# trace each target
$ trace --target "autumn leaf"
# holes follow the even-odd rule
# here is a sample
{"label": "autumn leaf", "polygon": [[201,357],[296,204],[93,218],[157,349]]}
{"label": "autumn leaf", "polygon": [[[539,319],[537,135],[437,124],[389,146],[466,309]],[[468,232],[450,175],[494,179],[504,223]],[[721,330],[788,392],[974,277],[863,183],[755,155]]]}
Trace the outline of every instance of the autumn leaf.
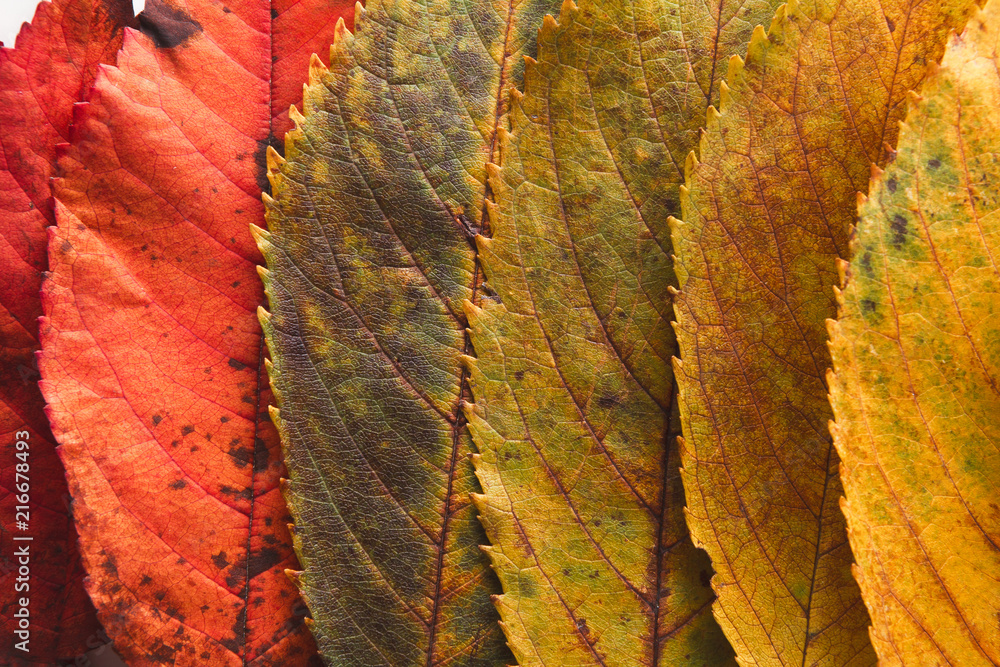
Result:
{"label": "autumn leaf", "polygon": [[[50,663],[78,655],[103,643],[94,609],[86,595],[65,480],[37,382],[38,318],[42,313],[39,286],[47,265],[45,228],[54,222],[49,181],[55,170],[56,145],[67,140],[74,102],[81,101],[103,63],[113,63],[122,39],[122,28],[133,21],[130,1],[57,0],[39,5],[32,24],[23,26],[14,49],[0,49],[0,210],[0,425],[3,446],[0,483],[0,512],[4,516],[0,544],[0,605],[5,664]],[[20,599],[30,599],[30,632],[26,637],[15,636]],[[28,545],[30,581],[20,575],[18,552]],[[25,638],[28,654],[13,647]],[[16,521],[24,521],[26,528],[19,529]],[[14,542],[14,536],[33,539]]]}
{"label": "autumn leaf", "polygon": [[882,665],[924,664],[989,665],[1000,663],[1000,627],[997,623],[1000,583],[1000,512],[997,507],[1000,475],[1000,240],[1000,170],[996,157],[1000,132],[1000,4],[993,0],[971,21],[961,37],[953,37],[939,69],[932,69],[901,126],[895,160],[872,181],[870,199],[863,201],[838,323],[830,321],[831,347],[836,373],[830,377],[834,440],[843,461],[841,469],[847,500],[843,503],[860,586],[873,620],[872,640]]}
{"label": "autumn leaf", "polygon": [[754,25],[775,11],[768,3],[681,3],[659,0],[620,2],[583,1],[578,7],[566,1],[558,22],[547,16],[540,33],[538,62],[527,66],[524,93],[512,111],[512,133],[501,133],[502,169],[492,168],[491,238],[477,239],[489,287],[496,297],[468,307],[476,359],[469,359],[475,403],[469,418],[480,455],[476,467],[485,491],[478,501],[492,546],[488,549],[505,589],[498,605],[518,664],[626,665],[733,664],[732,651],[711,615],[710,562],[691,542],[683,518],[676,440],[680,430],[670,358],[678,351],[670,324],[672,271],[668,216],[677,209],[683,162],[711,100],[718,96],[720,72],[714,61],[744,46]]}
{"label": "autumn leaf", "polygon": [[330,41],[339,14],[349,7],[320,0],[269,3],[265,0],[148,0],[139,21],[144,34],[127,30],[117,68],[102,69],[88,104],[77,107],[72,140],[59,162],[62,177],[55,186],[58,227],[52,230],[49,254],[51,273],[43,288],[41,384],[69,480],[91,598],[117,649],[130,665],[304,665],[318,662],[313,641],[301,620],[307,612],[282,569],[296,566],[278,482],[284,471],[276,432],[268,417],[263,341],[255,310],[264,298],[255,267],[261,260],[248,228],[263,218],[260,184],[266,185],[264,155],[274,131],[284,130],[283,104],[294,97],[294,72],[304,72],[310,43]]}
{"label": "autumn leaf", "polygon": [[271,311],[261,314],[274,362],[271,373],[290,475],[286,496],[295,519],[295,541],[304,569],[297,581],[311,610],[320,651],[334,665],[499,665],[511,663],[490,597],[500,589],[479,546],[486,541],[468,495],[478,489],[469,458],[473,446],[459,404],[470,396],[460,357],[468,351],[462,301],[481,298],[481,275],[468,236],[481,229],[487,164],[493,158],[497,128],[503,125],[508,91],[523,69],[522,53],[532,53],[538,22],[551,3],[539,0],[500,4],[377,0],[358,15],[356,36],[341,29],[331,50],[330,71],[313,61],[302,116],[292,111],[298,127],[287,135],[286,159],[270,153],[275,200],[267,200],[269,233],[258,233],[269,271],[263,273]]}
{"label": "autumn leaf", "polygon": [[673,235],[681,291],[675,302],[681,361],[676,364],[685,441],[681,453],[691,535],[708,551],[717,573],[712,583],[719,596],[714,612],[743,664],[875,664],[867,630],[869,620],[850,570],[852,558],[839,505],[838,459],[826,426],[831,416],[824,376],[831,362],[825,347],[824,319],[834,315],[835,260],[847,256],[849,229],[855,217],[855,192],[867,188],[870,163],[884,163],[883,145],[894,143],[906,93],[922,80],[929,64],[941,56],[949,29],[962,26],[975,5],[967,0],[913,1],[841,0],[835,3],[793,2],[779,9],[768,33],[756,29],[744,62],[731,60],[720,113],[710,109],[699,162],[691,157],[682,197],[683,223],[677,222]]}

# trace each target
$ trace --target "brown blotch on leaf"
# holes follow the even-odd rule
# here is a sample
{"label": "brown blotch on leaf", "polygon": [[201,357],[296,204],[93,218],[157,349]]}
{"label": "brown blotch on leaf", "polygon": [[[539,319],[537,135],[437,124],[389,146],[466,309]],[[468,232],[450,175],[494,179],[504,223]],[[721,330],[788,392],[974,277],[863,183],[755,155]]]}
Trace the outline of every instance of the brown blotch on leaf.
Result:
{"label": "brown blotch on leaf", "polygon": [[164,0],[150,0],[136,18],[139,22],[139,29],[145,35],[151,39],[158,49],[170,49],[183,44],[195,35],[203,31],[201,25],[186,12],[168,3]]}
{"label": "brown blotch on leaf", "polygon": [[157,48],[173,48],[181,45],[203,30],[201,24],[181,9],[175,7],[163,0],[149,0],[144,9],[137,17],[141,32],[149,37],[154,43]]}

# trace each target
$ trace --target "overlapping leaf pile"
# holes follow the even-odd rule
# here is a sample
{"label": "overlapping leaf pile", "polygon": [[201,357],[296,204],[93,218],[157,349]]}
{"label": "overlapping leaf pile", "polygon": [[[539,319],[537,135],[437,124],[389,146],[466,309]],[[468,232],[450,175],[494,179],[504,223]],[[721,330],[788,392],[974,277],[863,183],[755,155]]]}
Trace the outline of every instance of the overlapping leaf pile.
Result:
{"label": "overlapping leaf pile", "polygon": [[[344,0],[150,0],[133,25],[127,1],[56,0],[0,59],[2,317],[3,563],[12,563],[18,432],[31,440],[32,526],[40,559],[31,576],[38,623],[31,654],[4,648],[3,664],[54,664],[102,641],[99,621],[129,665],[339,666],[1000,664],[1000,214],[1000,1],[978,10],[975,0],[578,0],[370,0],[363,9]],[[13,568],[4,567],[2,606],[12,634]]]}

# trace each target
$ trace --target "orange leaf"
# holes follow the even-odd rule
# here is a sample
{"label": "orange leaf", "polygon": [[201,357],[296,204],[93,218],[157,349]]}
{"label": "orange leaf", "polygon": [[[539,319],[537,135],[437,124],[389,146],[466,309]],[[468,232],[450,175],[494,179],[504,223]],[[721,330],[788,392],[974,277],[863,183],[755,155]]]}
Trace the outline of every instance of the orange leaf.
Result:
{"label": "orange leaf", "polygon": [[333,28],[349,5],[318,0],[270,3],[266,0],[149,0],[139,19],[144,35],[129,30],[116,67],[101,71],[88,105],[79,107],[72,142],[59,163],[64,176],[56,184],[58,228],[52,230],[50,246],[51,278],[44,285],[42,384],[70,482],[91,595],[107,630],[130,665],[303,665],[316,660],[314,642],[302,622],[306,611],[282,570],[296,566],[278,481],[284,472],[277,436],[266,411],[269,400],[257,308],[264,298],[255,267],[261,260],[248,226],[262,219],[261,185],[266,183],[264,156],[275,135],[288,127],[283,105],[300,94],[312,45],[332,41]]}
{"label": "orange leaf", "polygon": [[[45,228],[54,222],[49,181],[55,170],[56,146],[67,138],[74,104],[90,89],[101,63],[113,63],[122,39],[122,27],[133,22],[130,0],[58,0],[39,5],[32,24],[23,26],[14,49],[0,49],[0,208],[0,402],[0,431],[3,449],[0,461],[0,513],[4,517],[0,543],[0,608],[5,655],[14,660],[49,664],[63,658],[71,658],[103,643],[94,610],[85,594],[66,484],[37,384],[38,317],[42,311],[38,288],[47,265]],[[31,622],[26,654],[15,648],[16,613],[21,598],[28,599]],[[20,561],[14,554],[28,545],[30,579],[18,581]],[[15,488],[27,478],[29,486],[26,514],[16,515],[24,497]],[[18,529],[17,519],[25,520],[27,530]],[[32,537],[31,544],[13,537]],[[26,449],[16,447],[17,440],[26,443]]]}

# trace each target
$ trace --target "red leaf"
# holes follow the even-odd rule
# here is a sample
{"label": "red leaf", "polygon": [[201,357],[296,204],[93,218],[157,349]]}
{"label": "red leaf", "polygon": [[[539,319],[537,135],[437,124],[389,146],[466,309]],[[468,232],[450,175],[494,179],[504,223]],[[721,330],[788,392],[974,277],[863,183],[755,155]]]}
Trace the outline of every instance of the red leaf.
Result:
{"label": "red leaf", "polygon": [[264,154],[275,133],[287,128],[286,104],[300,95],[312,45],[329,43],[346,3],[323,0],[271,3],[266,0],[149,0],[139,19],[144,35],[128,30],[117,67],[101,71],[88,105],[80,107],[72,143],[59,163],[64,176],[56,185],[58,227],[50,241],[51,277],[44,286],[42,385],[70,481],[91,594],[105,627],[129,665],[302,665],[318,660],[295,589],[282,570],[297,567],[286,527],[289,518],[277,484],[284,473],[278,439],[266,412],[269,401],[257,307],[264,299],[255,267],[262,262],[248,227],[263,220],[260,185],[266,184]]}
{"label": "red leaf", "polygon": [[[42,311],[39,290],[43,271],[47,268],[45,228],[55,221],[50,201],[50,179],[55,169],[56,145],[67,139],[74,104],[85,97],[102,63],[113,63],[122,39],[122,27],[133,22],[130,0],[58,0],[39,5],[32,24],[23,26],[14,49],[0,49],[0,264],[0,442],[0,513],[5,518],[0,534],[0,630],[8,662],[50,664],[59,659],[71,658],[103,643],[94,610],[83,589],[81,568],[64,475],[44,412],[34,354],[38,347],[37,319]],[[14,648],[15,612],[22,597],[29,600],[30,631],[27,655]],[[28,530],[20,530],[16,522],[18,501],[15,486],[18,463],[29,481]],[[14,554],[28,545],[29,580],[19,580],[20,557]],[[19,432],[26,431],[28,448],[19,456],[15,444]],[[32,541],[13,541],[16,537],[32,536]]]}

